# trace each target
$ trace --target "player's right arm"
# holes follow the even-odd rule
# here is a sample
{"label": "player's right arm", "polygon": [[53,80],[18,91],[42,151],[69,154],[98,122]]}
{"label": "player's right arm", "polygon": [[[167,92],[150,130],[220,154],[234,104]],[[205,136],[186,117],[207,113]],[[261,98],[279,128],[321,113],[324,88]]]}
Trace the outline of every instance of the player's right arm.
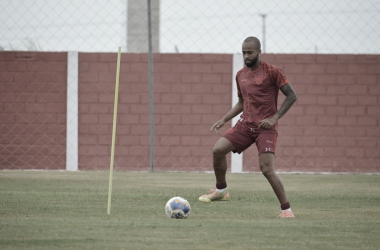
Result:
{"label": "player's right arm", "polygon": [[239,96],[239,100],[231,110],[220,120],[215,123],[214,124],[211,128],[210,130],[215,130],[216,133],[220,133],[219,129],[224,126],[224,124],[242,112],[244,108],[243,103],[243,98]]}

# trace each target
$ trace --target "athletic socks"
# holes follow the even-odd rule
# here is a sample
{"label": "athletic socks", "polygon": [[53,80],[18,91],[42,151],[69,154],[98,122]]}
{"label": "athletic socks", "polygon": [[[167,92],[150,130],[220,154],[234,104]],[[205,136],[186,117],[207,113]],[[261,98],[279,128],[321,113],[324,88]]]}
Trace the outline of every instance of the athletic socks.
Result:
{"label": "athletic socks", "polygon": [[291,211],[290,204],[289,202],[286,203],[281,205],[281,210],[284,211]]}
{"label": "athletic socks", "polygon": [[216,191],[219,193],[223,193],[227,187],[227,186],[226,182],[222,183],[216,183]]}

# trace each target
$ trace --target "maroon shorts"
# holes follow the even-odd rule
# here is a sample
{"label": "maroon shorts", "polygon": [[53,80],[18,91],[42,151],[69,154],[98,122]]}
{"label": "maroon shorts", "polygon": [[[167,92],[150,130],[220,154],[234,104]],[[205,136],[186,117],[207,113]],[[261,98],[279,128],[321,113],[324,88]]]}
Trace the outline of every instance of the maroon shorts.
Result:
{"label": "maroon shorts", "polygon": [[225,132],[222,137],[223,137],[229,140],[235,148],[234,153],[239,153],[239,154],[249,147],[254,143],[256,143],[259,155],[265,152],[270,152],[275,153],[275,150],[277,138],[277,131],[269,131],[262,129],[255,129],[249,128],[238,121],[236,125]]}

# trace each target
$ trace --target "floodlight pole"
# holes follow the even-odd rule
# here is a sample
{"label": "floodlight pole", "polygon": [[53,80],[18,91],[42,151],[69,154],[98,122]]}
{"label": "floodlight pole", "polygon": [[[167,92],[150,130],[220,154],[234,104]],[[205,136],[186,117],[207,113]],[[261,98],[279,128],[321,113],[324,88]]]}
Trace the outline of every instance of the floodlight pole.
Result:
{"label": "floodlight pole", "polygon": [[263,44],[262,48],[263,48],[262,52],[265,53],[266,51],[266,45],[265,47],[266,43],[266,18],[267,14],[259,14],[262,18],[262,46]]}
{"label": "floodlight pole", "polygon": [[149,114],[150,112],[150,171],[153,172],[154,170],[154,99],[153,78],[153,73],[152,52],[152,35],[151,14],[151,0],[148,0],[148,29],[149,51],[149,93],[150,99],[149,97],[150,102],[149,105],[150,109]]}

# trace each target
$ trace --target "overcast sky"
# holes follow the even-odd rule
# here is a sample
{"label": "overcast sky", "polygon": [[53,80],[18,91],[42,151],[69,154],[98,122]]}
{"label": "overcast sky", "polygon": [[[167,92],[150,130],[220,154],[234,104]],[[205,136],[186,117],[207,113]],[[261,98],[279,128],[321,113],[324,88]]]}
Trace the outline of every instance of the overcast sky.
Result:
{"label": "overcast sky", "polygon": [[[241,43],[247,36],[257,36],[265,46],[266,53],[365,53],[380,54],[380,0],[320,0],[190,0],[160,0],[160,52],[167,53],[179,52],[226,53],[240,53]],[[127,47],[127,25],[127,1],[119,0],[99,0],[95,1],[65,0],[36,0],[32,1],[12,0],[0,0],[0,46],[6,50],[21,50],[36,49],[46,51],[106,51],[115,52],[120,45],[125,52]],[[265,20],[265,37],[263,37],[263,20]]]}

